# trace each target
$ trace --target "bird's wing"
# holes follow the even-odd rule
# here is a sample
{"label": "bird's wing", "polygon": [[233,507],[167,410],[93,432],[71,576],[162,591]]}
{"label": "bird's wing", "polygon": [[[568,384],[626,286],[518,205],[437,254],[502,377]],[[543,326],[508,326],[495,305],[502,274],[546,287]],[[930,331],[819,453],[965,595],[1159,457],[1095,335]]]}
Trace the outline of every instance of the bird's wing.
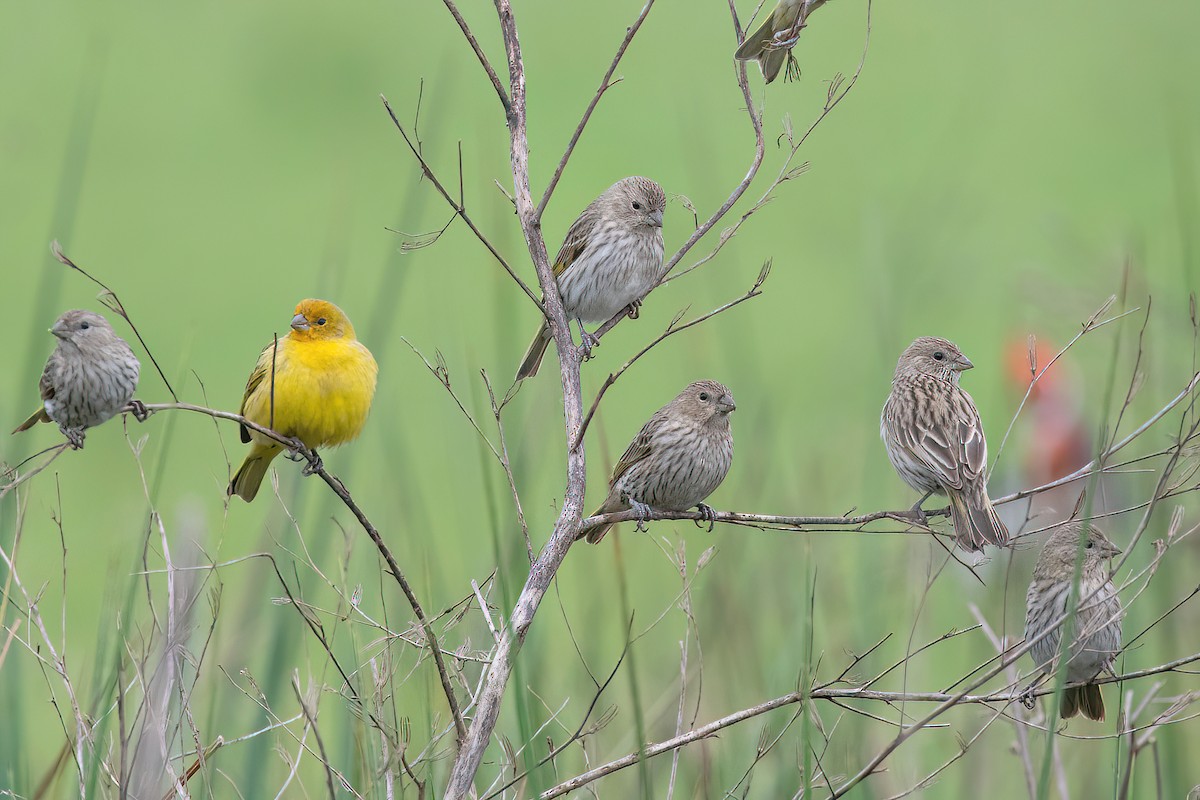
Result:
{"label": "bird's wing", "polygon": [[[278,367],[278,359],[276,351],[276,342],[274,340],[263,349],[253,370],[248,379],[238,413],[244,416],[248,400],[259,388],[265,379],[269,379],[273,363]],[[251,439],[250,431],[244,425],[240,425],[240,438],[243,443],[249,443]]]}
{"label": "bird's wing", "polygon": [[632,466],[648,457],[652,451],[652,445],[653,435],[659,424],[659,416],[657,412],[642,428],[632,441],[620,458],[613,472],[610,482],[610,488],[615,485],[618,481]]}
{"label": "bird's wing", "polygon": [[57,349],[47,361],[40,379],[39,383],[40,397],[44,401],[55,398],[55,376],[59,368],[59,361]]}
{"label": "bird's wing", "polygon": [[903,444],[930,469],[936,474],[939,483],[944,487],[959,490],[980,480],[986,467],[987,453],[981,420],[973,403],[965,392],[955,387],[952,402],[953,406],[949,417],[919,419],[913,427],[903,427],[899,432]]}
{"label": "bird's wing", "polygon": [[555,259],[553,270],[556,278],[575,262],[587,246],[591,234],[595,226],[595,213],[592,204],[575,220],[568,230],[563,243]]}

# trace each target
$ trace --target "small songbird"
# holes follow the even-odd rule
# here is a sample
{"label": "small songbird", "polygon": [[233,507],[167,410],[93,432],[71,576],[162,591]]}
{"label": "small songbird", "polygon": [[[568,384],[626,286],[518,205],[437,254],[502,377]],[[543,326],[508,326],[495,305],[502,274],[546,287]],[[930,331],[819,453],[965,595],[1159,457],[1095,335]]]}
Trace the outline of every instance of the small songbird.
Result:
{"label": "small songbird", "polygon": [[[682,511],[696,506],[711,522],[714,511],[702,502],[719,486],[728,473],[733,458],[733,442],[729,416],[736,408],[732,393],[717,381],[703,380],[690,384],[676,398],[656,412],[642,428],[617,463],[610,481],[608,497],[593,516],[632,508],[645,518],[652,509]],[[590,543],[597,544],[614,524],[593,528],[586,537]]]}
{"label": "small songbird", "polygon": [[[586,354],[597,340],[583,328],[583,322],[604,322],[625,308],[635,318],[641,302],[662,278],[664,245],[662,229],[666,198],[661,186],[647,177],[629,177],[617,182],[590,204],[569,228],[553,266],[567,318],[576,320],[580,329],[582,347]],[[548,321],[544,319],[517,372],[517,381],[536,375],[545,352],[552,338]]]}
{"label": "small songbird", "polygon": [[[366,422],[375,390],[378,368],[369,350],[356,339],[353,325],[340,308],[325,300],[307,299],[297,304],[288,335],[265,346],[247,383],[240,411],[247,420],[298,440],[310,449],[336,446],[356,439]],[[284,449],[279,443],[242,425],[241,441],[254,444],[227,491],[252,502],[272,460]]]}
{"label": "small songbird", "polygon": [[771,83],[784,67],[796,42],[795,36],[789,39],[781,38],[795,27],[802,12],[805,18],[824,4],[827,0],[781,0],[759,28],[747,35],[735,53],[735,59],[741,61],[758,61],[766,83]]}
{"label": "small songbird", "polygon": [[46,364],[39,384],[43,406],[12,432],[24,431],[39,422],[55,422],[74,448],[83,447],[86,429],[99,425],[117,414],[130,403],[139,379],[140,364],[126,341],[116,334],[104,316],[85,310],[70,310],[61,315],[49,331],[59,340]]}
{"label": "small songbird", "polygon": [[[1067,653],[1066,683],[1084,683],[1063,689],[1060,708],[1062,718],[1067,719],[1079,713],[1092,720],[1104,720],[1104,703],[1099,685],[1091,683],[1101,672],[1107,670],[1121,647],[1122,605],[1104,563],[1122,552],[1100,530],[1086,522],[1072,521],[1059,525],[1046,542],[1034,568],[1032,581],[1028,589],[1025,640],[1029,642],[1067,615],[1069,604],[1078,604],[1068,638],[1072,642]],[[1046,672],[1054,672],[1061,650],[1062,634],[1068,627],[1065,623],[1032,646],[1030,654],[1036,665]],[[1071,590],[1082,539],[1082,562],[1077,594]]]}
{"label": "small songbird", "polygon": [[917,338],[900,356],[881,418],[881,433],[890,461],[905,483],[925,495],[911,508],[914,514],[924,517],[920,507],[931,494],[947,495],[958,543],[968,551],[978,551],[988,544],[1005,546],[1010,536],[988,498],[986,483],[987,447],[980,416],[971,397],[959,386],[961,372],[974,366],[952,342],[932,336]]}

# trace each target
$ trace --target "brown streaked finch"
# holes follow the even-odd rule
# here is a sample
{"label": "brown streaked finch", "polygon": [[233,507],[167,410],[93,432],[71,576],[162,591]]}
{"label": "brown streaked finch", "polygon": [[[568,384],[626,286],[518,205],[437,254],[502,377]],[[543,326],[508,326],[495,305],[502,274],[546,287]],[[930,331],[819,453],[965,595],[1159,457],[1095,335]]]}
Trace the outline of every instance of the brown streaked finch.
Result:
{"label": "brown streaked finch", "polygon": [[[1122,606],[1105,564],[1122,551],[1099,530],[1086,522],[1070,521],[1057,527],[1046,542],[1036,563],[1027,596],[1026,642],[1032,641],[1067,615],[1069,605],[1078,605],[1070,628],[1065,680],[1067,684],[1080,683],[1085,685],[1064,687],[1060,705],[1061,717],[1067,719],[1079,713],[1092,720],[1104,720],[1104,703],[1099,685],[1090,682],[1109,667],[1121,646]],[[1060,655],[1063,631],[1069,628],[1064,624],[1035,643],[1029,652],[1035,664],[1045,672],[1054,672]],[[1076,565],[1082,548],[1082,564],[1077,592],[1072,591]]]}
{"label": "brown streaked finch", "polygon": [[[645,177],[629,177],[617,182],[589,204],[570,227],[553,264],[553,269],[567,318],[578,322],[583,350],[586,355],[597,342],[583,327],[583,322],[605,322],[623,309],[635,318],[641,302],[662,278],[664,247],[662,228],[666,199],[661,185]],[[535,375],[552,337],[548,321],[544,319],[517,372],[517,381]]]}
{"label": "brown streaked finch", "polygon": [[776,78],[787,62],[798,37],[798,32],[790,39],[781,38],[794,29],[803,9],[805,18],[824,4],[826,0],[781,0],[762,24],[752,33],[747,34],[735,54],[735,59],[741,61],[758,61],[766,83],[770,83]]}
{"label": "brown streaked finch", "polygon": [[[676,398],[656,412],[642,428],[621,457],[610,480],[608,497],[592,516],[632,509],[640,514],[639,530],[652,509],[682,511],[695,507],[711,522],[715,512],[702,502],[719,486],[728,473],[733,458],[733,443],[729,415],[737,408],[732,395],[725,386],[715,381],[705,380],[691,383]],[[614,524],[593,528],[587,535],[588,542],[597,544]]]}
{"label": "brown streaked finch", "polygon": [[[99,425],[119,413],[130,403],[138,382],[140,365],[126,341],[116,334],[104,316],[85,310],[70,310],[61,315],[49,331],[59,340],[46,364],[39,385],[43,406],[12,432],[25,431],[39,422],[55,422],[74,448],[83,447],[86,429]],[[144,418],[144,412],[135,412],[140,418]]]}
{"label": "brown streaked finch", "polygon": [[922,518],[921,505],[932,493],[947,496],[958,544],[968,551],[978,551],[988,544],[1005,546],[1010,538],[988,497],[986,483],[987,447],[981,420],[972,398],[959,385],[961,373],[974,366],[952,342],[934,337],[917,338],[899,358],[888,397],[881,416],[881,436],[891,463],[905,483],[923,494],[911,511]]}

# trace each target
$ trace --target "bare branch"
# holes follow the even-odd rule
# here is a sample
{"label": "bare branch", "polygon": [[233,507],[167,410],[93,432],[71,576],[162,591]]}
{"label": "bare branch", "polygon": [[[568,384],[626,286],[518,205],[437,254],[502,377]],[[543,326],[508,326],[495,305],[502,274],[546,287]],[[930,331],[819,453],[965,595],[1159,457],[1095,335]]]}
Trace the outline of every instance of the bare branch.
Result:
{"label": "bare branch", "polygon": [[453,0],[443,0],[468,42],[492,84],[504,109],[506,116],[510,111],[511,105],[507,94],[488,58],[481,48],[477,40],[459,11]]}
{"label": "bare branch", "polygon": [[579,140],[595,109],[604,93],[620,80],[614,81],[613,76],[623,56],[656,1],[648,0],[632,25],[628,28],[624,39],[618,48],[608,69],[602,79],[598,88],[587,107],[570,140],[545,190],[534,215],[534,221],[540,224],[544,211]]}

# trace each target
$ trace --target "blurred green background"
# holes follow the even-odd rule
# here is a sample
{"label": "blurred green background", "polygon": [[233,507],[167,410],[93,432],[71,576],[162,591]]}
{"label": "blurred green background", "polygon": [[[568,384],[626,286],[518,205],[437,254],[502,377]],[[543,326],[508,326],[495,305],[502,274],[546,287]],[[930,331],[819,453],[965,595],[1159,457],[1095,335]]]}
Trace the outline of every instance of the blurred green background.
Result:
{"label": "blurred green background", "polygon": [[[462,184],[468,211],[528,281],[536,282],[509,203],[508,136],[495,96],[445,8],[434,2],[89,3],[45,1],[0,7],[0,290],[9,301],[0,391],[5,431],[33,412],[52,319],[68,307],[100,308],[94,286],[51,259],[50,240],[117,292],[181,399],[234,411],[255,356],[305,296],[329,297],[345,309],[382,366],[373,414],[362,441],[325,456],[387,539],[432,614],[463,600],[489,576],[493,619],[504,617],[527,572],[525,548],[503,473],[445,391],[401,339],[445,360],[455,392],[495,441],[481,369],[503,393],[537,322],[536,311],[461,222],[422,250],[402,246],[451,219],[385,114],[381,92],[411,129],[419,97],[422,150],[447,186]],[[1020,362],[1028,334],[1060,347],[1129,274],[1122,309],[1153,304],[1142,360],[1145,381],[1122,425],[1125,433],[1182,389],[1195,363],[1187,294],[1200,284],[1195,198],[1200,176],[1198,4],[1087,2],[980,4],[943,1],[875,4],[862,79],[799,153],[812,169],[780,190],[711,263],[651,295],[639,320],[614,330],[583,370],[586,395],[687,305],[700,314],[746,291],[767,257],[775,264],[764,295],[657,347],[612,388],[588,437],[589,505],[599,503],[609,467],[644,420],[689,381],[708,376],[729,384],[737,397],[735,468],[710,502],[719,509],[822,515],[907,507],[915,498],[890,469],[878,439],[878,415],[897,354],[918,334],[954,339],[979,368],[966,376],[996,450],[1029,379]],[[130,425],[153,510],[120,420],[100,428],[0,505],[0,544],[11,555],[18,527],[17,574],[45,618],[87,714],[102,719],[97,750],[114,764],[114,675],[133,681],[137,661],[161,659],[167,590],[163,541],[175,564],[234,563],[198,573],[182,643],[194,655],[179,677],[196,727],[172,735],[170,753],[243,736],[300,712],[289,681],[322,684],[319,727],[330,759],[362,796],[385,797],[378,737],[338,692],[340,679],[263,558],[273,554],[293,592],[315,607],[340,661],[369,697],[371,665],[396,672],[383,691],[387,719],[409,718],[413,756],[448,719],[434,674],[409,644],[387,644],[342,601],[358,588],[363,612],[402,631],[411,617],[368,541],[323,485],[279,460],[281,505],[267,486],[255,504],[225,503],[224,488],[243,451],[233,426],[175,412]],[[595,690],[587,671],[606,676],[623,650],[629,613],[639,637],[599,707],[618,706],[616,719],[586,743],[592,765],[675,733],[682,640],[689,640],[688,713],[701,723],[792,690],[806,667],[827,681],[883,636],[895,634],[855,675],[879,672],[915,645],[973,623],[969,601],[999,630],[1020,636],[1032,546],[983,566],[986,589],[955,564],[925,589],[944,556],[925,537],[841,533],[804,535],[657,522],[646,537],[626,527],[599,547],[573,549],[528,638],[497,732],[539,757],[578,725]],[[543,221],[552,254],[577,211],[620,176],[645,173],[668,190],[667,252],[684,242],[694,223],[681,195],[707,217],[747,172],[754,142],[730,60],[736,43],[725,3],[660,2],[652,11],[570,163]],[[532,180],[538,197],[639,3],[521,0],[515,4],[527,63]],[[856,69],[866,33],[866,5],[840,0],[815,13],[796,50],[804,79],[764,89],[756,68],[749,79],[769,139],[765,166],[734,214],[750,208],[781,164],[783,119],[802,130],[819,114],[830,77]],[[0,787],[29,797],[52,768],[73,723],[62,681],[15,640],[0,662]],[[560,393],[552,359],[505,410],[505,432],[535,548],[546,540],[564,484]],[[799,721],[738,788],[767,799],[795,795],[814,746],[830,776],[854,774],[898,729],[825,704],[817,707],[832,744]],[[223,748],[189,787],[196,797],[320,796],[326,776],[310,753],[287,784],[297,739],[278,729]],[[1064,360],[1062,412],[1089,435],[1116,416],[1104,403],[1111,375],[1124,396],[1142,313],[1086,337]],[[743,779],[763,728],[777,735],[795,709],[783,709],[681,752],[676,797],[720,797]],[[1011,725],[1001,719],[922,796],[952,798],[986,785],[994,796],[1019,796],[1025,785]],[[974,707],[911,739],[853,797],[891,797],[935,769],[991,717]],[[1181,797],[1200,780],[1200,728],[1186,723],[1158,733],[1157,776],[1143,753],[1131,795]],[[941,646],[886,681],[890,689],[941,690],[995,652],[978,631]],[[1114,795],[1122,746],[1112,739],[1061,741],[1072,796]],[[1145,627],[1194,587],[1196,542],[1185,541],[1130,608],[1126,636]],[[1196,650],[1198,613],[1185,605],[1123,657],[1122,670],[1141,669]],[[1021,416],[991,484],[995,495],[1029,484],[1037,417]],[[668,755],[594,785],[601,797],[666,796],[672,761]],[[460,7],[503,76],[505,62],[491,2],[467,0]],[[690,586],[694,630],[674,603],[682,583],[666,552],[685,546],[688,576],[706,547],[716,554]],[[0,442],[0,459],[11,465],[60,439],[50,425]],[[447,632],[447,648],[486,649],[490,636],[476,608]],[[517,792],[528,797],[585,768],[579,745]],[[1114,506],[1145,500],[1155,475],[1116,479]],[[0,622],[39,643],[13,586]],[[1108,724],[1072,723],[1071,735],[1112,734],[1118,692],[1107,687]],[[1128,564],[1145,566],[1171,509],[1163,509]],[[147,357],[138,396],[170,400]],[[76,796],[80,777],[68,763],[47,796]],[[450,758],[423,764],[432,790],[440,795]],[[1132,513],[1105,525],[1124,544],[1138,519]],[[1166,676],[1162,698],[1197,688],[1186,677]],[[1135,451],[1166,446],[1176,417]],[[497,776],[502,750],[492,747],[479,786]],[[1041,764],[1045,739],[1033,731],[1034,764]],[[117,793],[94,773],[85,778],[108,797]],[[860,706],[894,722],[900,709]]]}

